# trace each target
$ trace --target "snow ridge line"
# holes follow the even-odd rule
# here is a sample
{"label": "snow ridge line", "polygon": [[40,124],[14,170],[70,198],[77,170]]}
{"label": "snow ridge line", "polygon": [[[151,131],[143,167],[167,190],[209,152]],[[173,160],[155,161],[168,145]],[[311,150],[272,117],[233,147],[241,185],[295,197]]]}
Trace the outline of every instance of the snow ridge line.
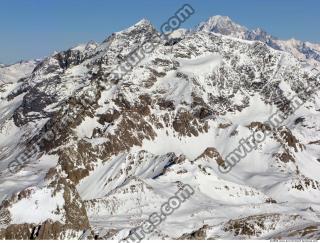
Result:
{"label": "snow ridge line", "polygon": [[130,71],[136,66],[145,58],[146,54],[152,53],[156,47],[160,45],[162,38],[167,40],[169,35],[174,31],[180,28],[181,24],[185,22],[189,17],[195,13],[193,7],[188,4],[184,4],[177,12],[164,23],[160,27],[161,33],[155,33],[157,30],[153,30],[151,41],[146,41],[139,47],[134,50],[126,57],[125,61],[120,64],[116,69],[112,70],[109,76],[113,80],[120,80]]}
{"label": "snow ridge line", "polygon": [[[239,146],[232,151],[226,156],[225,163],[218,166],[219,171],[225,174],[230,172],[234,166],[238,163],[257,147],[258,144],[264,142],[267,136],[271,135],[271,130],[265,130],[263,131],[256,131],[248,137],[240,139]],[[272,129],[279,128],[288,117],[296,112],[300,108],[309,101],[315,100],[314,96],[320,89],[315,89],[316,87],[309,86],[306,90],[300,92],[300,94],[306,92],[310,92],[310,91],[314,92],[312,96],[304,101],[299,98],[298,94],[293,96],[290,101],[290,107],[292,108],[292,112],[287,114],[283,113],[279,110],[275,112],[269,117],[267,122],[264,124]],[[315,76],[317,79],[320,75],[320,73],[318,69],[318,73]]]}

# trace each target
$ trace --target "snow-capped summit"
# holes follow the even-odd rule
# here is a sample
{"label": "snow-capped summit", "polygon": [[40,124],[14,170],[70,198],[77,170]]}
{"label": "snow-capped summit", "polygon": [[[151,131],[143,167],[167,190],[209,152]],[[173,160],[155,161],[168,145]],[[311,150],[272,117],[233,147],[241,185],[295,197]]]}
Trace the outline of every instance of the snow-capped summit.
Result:
{"label": "snow-capped summit", "polygon": [[152,25],[152,23],[147,19],[144,18],[142,19],[135,24],[134,26],[136,26],[141,25],[139,26],[144,25]]}
{"label": "snow-capped summit", "polygon": [[196,28],[197,31],[206,31],[224,34],[225,35],[230,35],[234,37],[241,38],[243,38],[247,30],[248,29],[234,22],[227,16],[216,15],[216,16],[211,17],[206,21],[199,24]]}
{"label": "snow-capped summit", "polygon": [[155,28],[152,23],[148,20],[143,18],[135,24],[126,29],[116,33],[125,33],[135,31],[145,31],[147,32],[152,31],[156,31]]}
{"label": "snow-capped summit", "polygon": [[[156,212],[187,183],[194,190],[172,216],[168,215],[145,239],[319,239],[320,158],[320,114],[319,83],[315,76],[305,64],[295,57],[293,50],[300,50],[314,58],[315,45],[291,41],[292,50],[285,52],[265,43],[274,39],[258,28],[248,37],[246,28],[234,23],[227,17],[218,16],[212,18],[197,31],[177,30],[169,40],[160,39],[150,52],[135,52],[148,41],[153,41],[155,29],[149,21],[143,20],[125,30],[113,34],[100,44],[92,43],[80,45],[51,55],[32,68],[34,63],[25,69],[22,63],[9,69],[16,75],[6,75],[0,91],[0,239],[124,239],[150,215]],[[240,159],[228,173],[221,173],[221,169],[228,166],[230,153]],[[123,63],[130,64],[130,70],[118,80],[112,79],[111,71],[123,72],[129,67]],[[275,117],[281,123],[271,127],[270,119]],[[300,101],[301,109],[294,110],[299,103],[292,96]],[[265,133],[265,138],[252,136]],[[281,117],[288,118],[281,122]]]}
{"label": "snow-capped summit", "polygon": [[267,33],[266,31],[259,28],[251,30],[241,25],[234,22],[227,16],[222,16],[218,15],[210,17],[207,21],[203,22],[194,29],[197,31],[207,31],[217,33],[247,40],[255,40],[263,42],[275,49],[280,50],[286,51],[290,53],[300,60],[307,62],[312,65],[320,66],[320,44],[314,44],[293,39],[285,40],[281,40]]}

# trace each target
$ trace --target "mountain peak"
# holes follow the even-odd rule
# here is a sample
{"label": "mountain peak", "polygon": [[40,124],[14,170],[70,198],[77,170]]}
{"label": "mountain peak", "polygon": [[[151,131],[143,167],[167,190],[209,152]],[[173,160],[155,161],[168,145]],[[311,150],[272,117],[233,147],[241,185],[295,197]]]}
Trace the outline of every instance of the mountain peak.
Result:
{"label": "mountain peak", "polygon": [[152,23],[147,19],[144,18],[142,19],[135,24],[134,26],[143,25],[152,25]]}
{"label": "mountain peak", "polygon": [[209,18],[210,21],[221,22],[219,23],[224,22],[232,22],[231,18],[228,16],[216,15]]}
{"label": "mountain peak", "polygon": [[124,31],[131,31],[135,29],[155,29],[155,28],[151,22],[151,21],[148,20],[144,18],[142,19]]}
{"label": "mountain peak", "polygon": [[136,31],[140,32],[142,31],[146,33],[151,32],[155,32],[156,30],[152,23],[148,20],[144,18],[143,18],[135,24],[124,30],[117,33],[128,33],[126,34],[133,32],[131,31],[138,32]]}
{"label": "mountain peak", "polygon": [[227,16],[216,15],[211,17],[206,21],[199,24],[196,29],[199,31],[206,31],[224,34],[225,35],[231,35],[235,37],[241,38],[247,30],[245,27],[238,24],[231,20],[231,18]]}
{"label": "mountain peak", "polygon": [[[186,207],[151,234],[143,233],[144,240],[165,239],[239,239],[288,238],[317,239],[320,234],[319,216],[320,180],[319,148],[320,140],[317,92],[319,85],[315,71],[291,56],[267,46],[279,43],[294,53],[304,53],[316,60],[316,50],[306,45],[296,47],[271,39],[261,30],[251,31],[235,23],[227,16],[213,16],[202,26],[215,31],[229,32],[232,38],[204,31],[196,32],[180,29],[173,31],[167,39],[155,36],[155,28],[144,18],[128,29],[112,34],[100,45],[90,42],[61,52],[44,60],[33,69],[35,64],[17,64],[0,70],[0,239],[74,239],[135,240],[142,218],[150,218],[149,213],[162,208],[163,202],[176,209],[179,204]],[[238,32],[250,40],[266,41],[268,45],[234,38]]]}

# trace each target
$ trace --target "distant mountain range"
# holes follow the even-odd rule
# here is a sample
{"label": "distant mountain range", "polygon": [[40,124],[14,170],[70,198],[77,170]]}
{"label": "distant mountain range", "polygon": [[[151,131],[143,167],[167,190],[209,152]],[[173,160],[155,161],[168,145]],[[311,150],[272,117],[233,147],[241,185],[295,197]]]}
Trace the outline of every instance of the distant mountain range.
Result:
{"label": "distant mountain range", "polygon": [[[319,64],[319,45],[295,40],[278,40],[260,29],[250,30],[222,16],[215,16],[191,30],[180,29],[171,34],[169,39],[160,39],[153,52],[149,53],[120,80],[113,79],[111,73],[146,42],[152,42],[157,31],[149,21],[143,20],[125,30],[114,33],[101,43],[90,42],[52,55],[40,61],[31,61],[0,67],[0,239],[103,239],[114,240],[129,239],[134,227],[138,227],[154,213],[164,213],[170,205],[175,211],[162,216],[153,230],[144,235],[144,239],[320,239],[320,122],[319,75],[313,71]],[[187,184],[194,192],[179,203],[171,199]],[[230,154],[240,159],[231,169],[229,161]],[[271,126],[270,119],[279,121],[277,126]],[[258,133],[265,138],[254,136]]]}
{"label": "distant mountain range", "polygon": [[275,49],[289,52],[294,55],[298,59],[319,66],[320,58],[320,44],[316,44],[308,42],[300,41],[295,39],[285,40],[280,40],[277,38],[272,36],[265,31],[259,28],[254,30],[250,30],[245,27],[238,24],[232,21],[229,17],[225,16],[221,16],[217,15],[210,18],[205,22],[199,24],[199,26],[195,29],[198,31],[207,31],[221,34],[231,36],[237,38],[248,40],[255,40],[260,41]]}

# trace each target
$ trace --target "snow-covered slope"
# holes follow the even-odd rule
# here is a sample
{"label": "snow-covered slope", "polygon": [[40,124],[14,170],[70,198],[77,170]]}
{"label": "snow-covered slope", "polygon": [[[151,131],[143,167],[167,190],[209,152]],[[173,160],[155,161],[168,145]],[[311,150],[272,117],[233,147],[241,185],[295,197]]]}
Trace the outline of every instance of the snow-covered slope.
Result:
{"label": "snow-covered slope", "polygon": [[[153,231],[145,235],[146,239],[286,239],[298,238],[319,239],[320,193],[319,112],[318,77],[312,71],[312,67],[302,62],[289,52],[278,50],[260,41],[245,40],[241,33],[246,33],[246,29],[231,22],[229,18],[216,17],[211,19],[210,25],[196,31],[179,30],[171,36],[171,40],[160,39],[154,50],[120,80],[113,80],[110,74],[131,52],[152,39],[156,31],[149,21],[143,20],[128,29],[113,34],[100,44],[90,42],[50,56],[41,62],[10,91],[2,93],[0,140],[0,195],[1,205],[0,238],[11,239],[125,239],[154,212],[160,212],[164,204],[187,184],[194,191],[171,215],[167,215]],[[227,156],[246,138],[257,132],[268,131],[269,135],[227,173],[220,172],[228,166]],[[287,117],[277,126],[270,126],[269,119],[276,111]],[[295,94],[302,102],[301,107],[294,111]],[[227,31],[222,34],[212,33],[217,29]]]}
{"label": "snow-covered slope", "polygon": [[269,46],[276,49],[288,52],[295,56],[299,60],[307,62],[309,64],[314,65],[319,68],[320,64],[320,44],[306,42],[294,39],[286,40],[281,40],[269,34],[265,31],[260,28],[250,30],[245,27],[238,24],[232,21],[229,17],[217,15],[210,18],[206,21],[201,23],[196,27],[196,31],[207,31],[217,33],[247,40],[257,40],[265,43]]}
{"label": "snow-covered slope", "polygon": [[22,78],[23,78],[29,75],[40,61],[41,60],[32,60],[30,61],[23,61],[10,65],[0,65],[0,80],[2,83],[6,83],[15,82]]}

